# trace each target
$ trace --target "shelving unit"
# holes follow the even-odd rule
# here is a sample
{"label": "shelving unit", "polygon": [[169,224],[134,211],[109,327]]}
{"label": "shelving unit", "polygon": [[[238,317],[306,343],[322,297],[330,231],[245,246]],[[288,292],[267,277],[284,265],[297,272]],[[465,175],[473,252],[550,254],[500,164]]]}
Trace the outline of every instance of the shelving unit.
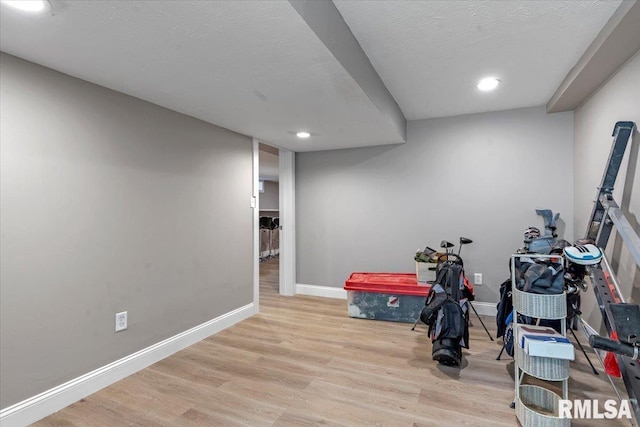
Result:
{"label": "shelving unit", "polygon": [[[514,344],[515,376],[515,402],[516,417],[524,427],[547,427],[570,426],[570,419],[559,418],[559,399],[568,399],[569,360],[528,355],[521,346],[522,326],[517,322],[518,314],[539,319],[554,320],[560,321],[562,335],[566,336],[566,320],[567,310],[565,293],[557,294],[536,294],[517,290],[516,267],[516,258],[522,257],[537,258],[549,258],[549,255],[513,254],[511,260],[511,265],[513,289],[514,325],[515,340]],[[523,383],[527,376],[549,382],[560,382],[562,387],[562,396],[543,386]]]}

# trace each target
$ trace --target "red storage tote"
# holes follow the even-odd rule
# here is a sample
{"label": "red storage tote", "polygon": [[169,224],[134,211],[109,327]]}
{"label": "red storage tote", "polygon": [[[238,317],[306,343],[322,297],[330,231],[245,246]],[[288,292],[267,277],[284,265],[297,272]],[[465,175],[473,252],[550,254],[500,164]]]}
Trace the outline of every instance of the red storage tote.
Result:
{"label": "red storage tote", "polygon": [[348,313],[350,317],[411,323],[415,322],[424,306],[427,295],[430,289],[428,285],[418,284],[416,274],[394,273],[365,273],[357,272],[351,274],[344,287],[348,295]]}

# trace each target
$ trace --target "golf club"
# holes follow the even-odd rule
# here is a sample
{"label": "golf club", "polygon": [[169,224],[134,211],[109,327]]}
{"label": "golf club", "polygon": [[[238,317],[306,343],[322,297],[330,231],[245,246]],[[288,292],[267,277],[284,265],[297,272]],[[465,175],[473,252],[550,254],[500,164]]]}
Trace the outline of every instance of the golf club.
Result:
{"label": "golf club", "polygon": [[473,240],[464,237],[460,237],[459,240],[459,244],[460,244],[458,252],[458,256],[459,256],[461,252],[462,246],[468,244],[473,243]]}

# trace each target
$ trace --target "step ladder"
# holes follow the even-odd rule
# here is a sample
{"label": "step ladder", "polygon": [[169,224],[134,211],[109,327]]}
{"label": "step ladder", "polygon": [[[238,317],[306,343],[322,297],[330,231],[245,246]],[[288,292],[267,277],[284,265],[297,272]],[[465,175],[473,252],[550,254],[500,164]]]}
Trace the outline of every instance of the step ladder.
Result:
{"label": "step ladder", "polygon": [[[618,220],[625,217],[621,213],[619,208],[613,199],[613,194],[614,186],[626,148],[629,139],[635,126],[634,122],[616,122],[613,133],[614,140],[610,154],[606,165],[604,174],[596,196],[587,231],[586,238],[593,239],[598,247],[604,248],[608,241],[611,232],[612,226]],[[616,225],[620,233],[620,228],[618,224],[625,225],[619,221]],[[640,265],[640,259],[634,257]],[[634,230],[628,230],[623,226],[625,232]],[[607,211],[609,214],[609,220],[607,217]]]}
{"label": "step ladder", "polygon": [[[623,159],[627,144],[635,128],[635,122],[624,121],[615,123],[613,134],[614,139],[609,157],[596,197],[585,237],[593,240],[604,253],[614,225],[629,252],[640,268],[640,238],[613,197],[614,185]],[[636,339],[630,335],[628,325],[629,319],[619,314],[624,307],[636,309],[632,304],[626,304],[617,284],[614,274],[605,256],[601,265],[590,269],[590,274],[592,285],[602,316],[603,321],[609,336],[618,336],[621,342],[634,343]],[[637,420],[640,420],[640,406],[638,402],[640,395],[640,364],[633,358],[616,354],[617,362],[628,393],[631,406]],[[632,325],[636,330],[640,329],[640,325]],[[629,337],[619,336],[626,333]]]}

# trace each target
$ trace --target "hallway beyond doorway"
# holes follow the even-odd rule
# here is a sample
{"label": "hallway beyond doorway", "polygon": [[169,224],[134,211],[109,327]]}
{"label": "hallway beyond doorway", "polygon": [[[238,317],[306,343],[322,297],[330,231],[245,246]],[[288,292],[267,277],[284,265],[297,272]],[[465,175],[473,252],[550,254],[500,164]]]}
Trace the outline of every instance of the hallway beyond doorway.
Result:
{"label": "hallway beyond doorway", "polygon": [[275,296],[279,295],[279,257],[275,257],[259,263],[260,271],[259,277],[260,283],[260,301],[265,297]]}

